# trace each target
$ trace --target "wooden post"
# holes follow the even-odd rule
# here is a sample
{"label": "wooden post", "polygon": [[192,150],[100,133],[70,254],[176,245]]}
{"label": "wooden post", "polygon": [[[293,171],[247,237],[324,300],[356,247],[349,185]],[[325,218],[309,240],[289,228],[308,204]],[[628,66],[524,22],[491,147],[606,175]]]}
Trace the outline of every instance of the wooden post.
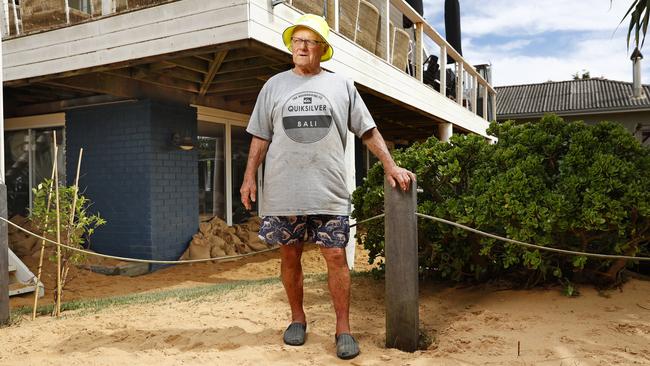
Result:
{"label": "wooden post", "polygon": [[415,36],[416,40],[415,53],[415,60],[416,79],[423,83],[423,39],[424,35],[423,28],[423,23],[419,22],[415,24]]}
{"label": "wooden post", "polygon": [[102,16],[104,16],[112,13],[113,11],[114,13],[113,6],[114,1],[110,0],[102,0],[101,3],[101,12]]}
{"label": "wooden post", "polygon": [[492,108],[492,114],[490,122],[491,121],[496,121],[497,119],[497,112],[496,93],[491,93],[492,98],[491,102]]}
{"label": "wooden post", "polygon": [[[7,224],[3,222],[0,225],[0,324],[7,324],[10,319],[9,303],[8,256],[8,235]],[[7,203],[7,191],[5,183],[5,168],[4,164],[5,158],[4,153],[5,149],[4,142],[4,121],[3,98],[3,90],[2,86],[3,82],[2,43],[0,39],[0,217],[8,218]],[[3,21],[8,18],[3,17],[0,21],[0,28],[4,29]],[[7,20],[7,28],[9,23]]]}
{"label": "wooden post", "polygon": [[[61,283],[61,248],[59,244],[61,243],[60,226],[61,225],[60,218],[60,205],[59,186],[58,163],[58,159],[55,155],[54,160],[54,165],[55,177],[54,181],[55,189],[56,224],[56,233],[57,249],[56,253],[57,263],[57,277],[56,301],[54,309],[54,314],[57,318],[60,316],[61,302],[61,290],[62,292]],[[56,145],[56,131],[53,131],[53,141]]]}
{"label": "wooden post", "polygon": [[462,61],[460,61],[456,60],[457,69],[456,81],[457,79],[456,86],[456,99],[457,103],[461,106],[463,106],[463,94],[464,90],[463,86],[464,80],[464,66]]}
{"label": "wooden post", "polygon": [[[10,319],[9,296],[9,281],[8,276],[9,272],[8,267],[8,236],[7,225],[3,220],[0,224],[0,271],[3,271],[0,274],[0,325],[8,324]],[[6,186],[3,179],[0,185],[0,216],[7,219],[7,193]]]}
{"label": "wooden post", "polygon": [[439,140],[443,142],[449,142],[453,134],[453,127],[452,123],[446,122],[441,122],[438,126]]}
{"label": "wooden post", "polygon": [[8,0],[2,0],[2,5],[1,3],[2,8],[1,10],[2,12],[0,16],[1,22],[2,20],[1,33],[2,37],[8,36],[10,33],[9,12],[9,5]]}
{"label": "wooden post", "polygon": [[391,56],[392,52],[392,48],[390,42],[390,9],[391,1],[387,0],[385,2],[385,12],[383,15],[383,20],[380,31],[383,33],[383,37],[385,40],[385,59],[389,64],[393,61]]}
{"label": "wooden post", "polygon": [[478,76],[474,75],[471,78],[472,82],[471,99],[471,108],[472,112],[476,115],[478,110],[477,108],[478,90]]}
{"label": "wooden post", "polygon": [[[49,225],[49,217],[52,201],[52,193],[54,186],[53,187],[55,176],[55,164],[53,163],[52,167],[51,178],[52,186],[51,184],[48,190],[46,209],[46,219],[44,225],[44,232],[47,232]],[[41,239],[41,245],[39,259],[39,263],[35,282],[37,286],[41,281],[42,269],[46,243],[45,239]],[[32,320],[35,320],[37,312],[38,301],[39,295],[38,286],[36,292],[35,290],[34,296],[34,300],[32,314]],[[53,156],[56,160],[58,156],[58,149],[55,141],[53,141]]]}
{"label": "wooden post", "polygon": [[447,86],[446,80],[447,58],[447,49],[445,45],[440,46],[440,56],[439,60],[440,66],[440,93],[444,96],[446,96],[446,84]]}
{"label": "wooden post", "polygon": [[483,117],[484,119],[489,121],[488,114],[488,90],[487,85],[483,85],[482,92],[482,105]]}
{"label": "wooden post", "polygon": [[409,352],[417,351],[419,329],[418,284],[418,266],[417,223],[415,214],[417,206],[416,181],[412,182],[409,191],[404,192],[398,187],[393,189],[386,179],[384,186],[385,192],[385,272],[386,294],[385,298],[386,308],[386,347]]}
{"label": "wooden post", "polygon": [[334,7],[333,11],[334,17],[334,30],[338,33],[340,30],[340,9],[339,0],[334,0]]}
{"label": "wooden post", "polygon": [[12,0],[13,10],[14,23],[15,27],[16,35],[19,35],[20,33],[19,20],[17,10],[18,7],[16,3],[16,0]]}
{"label": "wooden post", "polygon": [[68,0],[65,0],[64,4],[65,4],[66,23],[67,24],[69,25],[70,23],[70,9]]}

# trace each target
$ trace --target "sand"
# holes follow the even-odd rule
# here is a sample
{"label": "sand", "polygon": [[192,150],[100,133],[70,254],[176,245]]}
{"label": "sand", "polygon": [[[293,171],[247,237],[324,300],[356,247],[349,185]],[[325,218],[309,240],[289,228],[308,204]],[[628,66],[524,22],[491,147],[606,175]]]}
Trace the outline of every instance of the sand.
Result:
{"label": "sand", "polygon": [[[96,312],[70,311],[58,320],[43,316],[34,321],[24,320],[8,328],[0,329],[0,365],[333,365],[337,364],[374,365],[650,365],[650,282],[632,279],[619,290],[600,293],[587,286],[582,287],[580,297],[568,298],[557,289],[519,291],[505,290],[488,285],[460,288],[454,288],[437,284],[422,284],[420,294],[420,316],[422,328],[435,339],[428,349],[411,353],[384,348],[385,315],[384,308],[384,282],[367,276],[354,276],[351,304],[353,332],[361,344],[362,354],[351,362],[336,359],[333,337],[335,320],[325,280],[309,279],[305,286],[305,306],[308,319],[308,340],[302,348],[282,345],[282,332],[288,323],[289,312],[281,283],[247,286],[222,295],[213,295],[192,301],[168,300],[151,304],[118,306]],[[81,272],[71,284],[71,291],[66,298],[101,297],[134,292],[193,286],[250,278],[272,277],[278,274],[278,255],[274,252],[235,262],[167,268],[153,274],[135,278],[111,277]],[[316,249],[305,252],[304,267],[307,273],[324,272],[325,266]],[[31,298],[11,298],[13,307],[32,302]],[[361,255],[358,267],[368,268]]]}

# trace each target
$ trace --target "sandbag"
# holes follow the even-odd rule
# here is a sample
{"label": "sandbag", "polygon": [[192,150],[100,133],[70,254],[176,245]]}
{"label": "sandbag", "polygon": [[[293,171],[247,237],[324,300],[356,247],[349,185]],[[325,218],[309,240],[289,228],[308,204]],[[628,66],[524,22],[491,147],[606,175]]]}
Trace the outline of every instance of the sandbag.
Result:
{"label": "sandbag", "polygon": [[211,257],[213,258],[222,257],[226,255],[226,252],[221,247],[214,245],[213,245],[210,250]]}
{"label": "sandbag", "polygon": [[201,234],[207,235],[211,233],[211,226],[210,224],[206,222],[203,222],[199,224],[199,230]]}
{"label": "sandbag", "polygon": [[196,241],[198,242],[193,241],[190,245],[189,249],[190,259],[207,259],[211,258],[210,249],[211,249],[209,245],[202,241]]}

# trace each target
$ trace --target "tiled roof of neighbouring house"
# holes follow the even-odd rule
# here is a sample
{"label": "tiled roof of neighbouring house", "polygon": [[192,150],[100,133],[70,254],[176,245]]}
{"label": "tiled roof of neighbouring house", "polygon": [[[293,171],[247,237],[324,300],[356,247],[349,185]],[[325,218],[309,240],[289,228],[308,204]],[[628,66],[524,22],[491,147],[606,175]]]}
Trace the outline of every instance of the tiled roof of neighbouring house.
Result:
{"label": "tiled roof of neighbouring house", "polygon": [[578,113],[621,111],[627,111],[639,109],[650,109],[650,85],[643,85],[643,92],[640,98],[634,98],[632,83],[597,78],[589,79],[521,85],[496,87],[497,93],[497,113],[499,117],[508,117],[538,115],[548,113],[569,114],[565,112]]}

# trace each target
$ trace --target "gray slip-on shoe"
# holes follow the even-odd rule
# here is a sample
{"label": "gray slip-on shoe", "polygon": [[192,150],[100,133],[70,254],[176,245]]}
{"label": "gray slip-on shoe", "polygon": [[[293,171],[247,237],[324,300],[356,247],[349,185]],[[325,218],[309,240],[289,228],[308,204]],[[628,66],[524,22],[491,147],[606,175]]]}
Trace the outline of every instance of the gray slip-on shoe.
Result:
{"label": "gray slip-on shoe", "polygon": [[351,334],[346,333],[342,333],[335,337],[336,342],[337,356],[342,359],[346,360],[351,359],[357,356],[360,352],[360,350],[357,342]]}
{"label": "gray slip-on shoe", "polygon": [[307,325],[302,323],[295,322],[290,324],[286,330],[285,330],[283,339],[285,344],[295,346],[299,346],[305,344],[306,333],[306,329]]}

